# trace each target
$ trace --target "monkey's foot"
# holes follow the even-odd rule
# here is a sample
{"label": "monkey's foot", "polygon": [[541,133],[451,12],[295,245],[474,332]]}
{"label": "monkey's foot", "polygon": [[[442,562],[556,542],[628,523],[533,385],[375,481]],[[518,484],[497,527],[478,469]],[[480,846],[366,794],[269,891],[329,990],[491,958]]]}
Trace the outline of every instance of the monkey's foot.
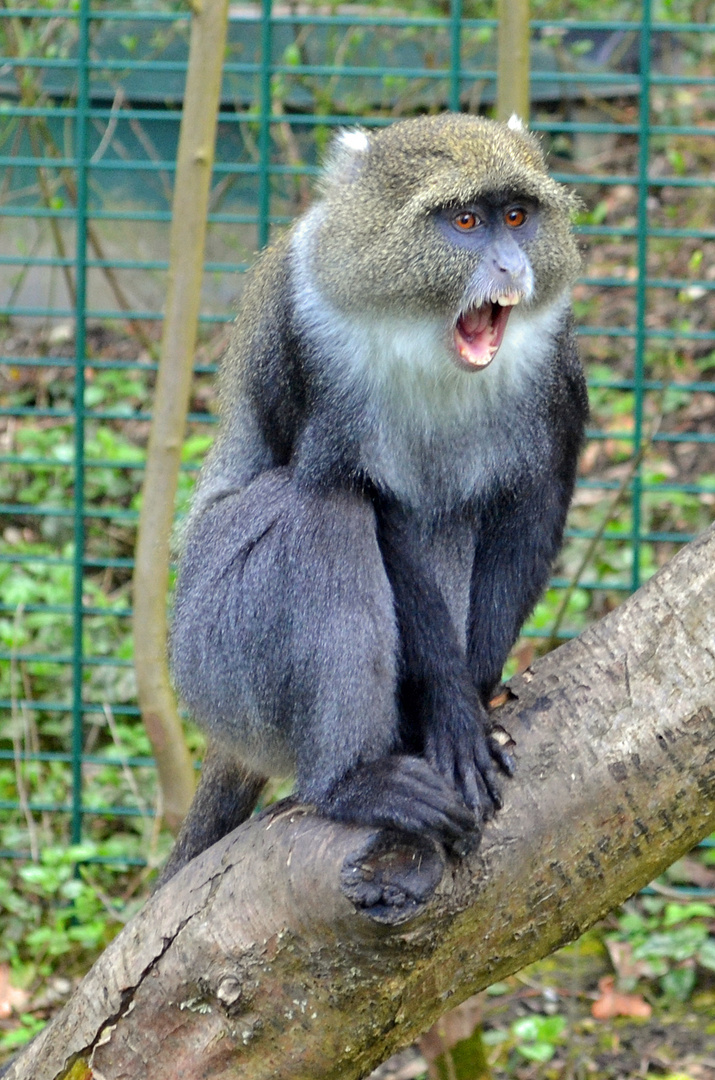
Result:
{"label": "monkey's foot", "polygon": [[459,794],[424,760],[418,757],[394,755],[361,766],[339,781],[324,799],[314,800],[319,811],[329,818],[343,822],[394,830],[430,837],[445,844],[453,851],[462,854],[476,843],[479,835],[477,817],[465,804]]}
{"label": "monkey's foot", "polygon": [[341,871],[341,890],[360,912],[378,922],[389,925],[398,925],[416,916],[430,899],[441,879],[445,865],[444,857],[438,845],[420,837],[385,831],[369,837],[364,845],[346,858]]}

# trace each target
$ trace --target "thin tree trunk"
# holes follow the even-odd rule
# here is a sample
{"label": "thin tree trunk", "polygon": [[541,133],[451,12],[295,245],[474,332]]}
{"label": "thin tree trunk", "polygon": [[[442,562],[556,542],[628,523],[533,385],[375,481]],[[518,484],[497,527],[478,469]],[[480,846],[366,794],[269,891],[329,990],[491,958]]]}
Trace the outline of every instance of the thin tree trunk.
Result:
{"label": "thin tree trunk", "polygon": [[530,96],[529,86],[530,82],[529,54],[530,34],[529,20],[530,14],[530,0],[498,0],[498,57],[496,119],[507,121],[513,113],[528,123]]}
{"label": "thin tree trunk", "polygon": [[139,705],[154,752],[163,796],[164,816],[170,828],[176,830],[189,807],[194,791],[193,767],[185,744],[169,675],[166,654],[167,625],[166,603],[169,581],[169,555],[176,489],[190,395],[201,292],[207,215],[228,14],[228,0],[206,0],[193,8],[188,70],[178,152],[172,218],[168,287],[161,355],[153,406],[153,416],[143,489],[134,577],[134,649]]}
{"label": "thin tree trunk", "polygon": [[515,741],[518,771],[506,787],[505,807],[487,827],[479,850],[464,860],[446,858],[430,844],[326,822],[303,808],[284,807],[248,823],[190,864],[154,897],[102,956],[67,1006],[8,1073],[14,1079],[175,1080],[179,1078],[262,1080],[357,1080],[462,999],[566,943],[643,885],[715,828],[715,529],[711,529],[610,616],[511,682],[513,697],[498,716]]}

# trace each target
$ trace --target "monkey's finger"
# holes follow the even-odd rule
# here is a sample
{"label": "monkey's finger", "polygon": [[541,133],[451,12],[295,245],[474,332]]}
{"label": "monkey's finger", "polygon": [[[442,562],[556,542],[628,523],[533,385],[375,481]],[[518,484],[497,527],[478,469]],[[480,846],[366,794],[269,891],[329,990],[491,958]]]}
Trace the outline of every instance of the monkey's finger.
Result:
{"label": "monkey's finger", "polygon": [[[484,737],[474,739],[474,733],[465,733],[453,743],[445,738],[429,741],[425,751],[426,758],[435,770],[462,795],[465,802],[482,822],[488,820],[501,805],[501,799],[489,752]],[[486,779],[491,770],[491,783]]]}
{"label": "monkey's finger", "polygon": [[467,771],[466,775],[462,778],[458,785],[468,806],[484,821],[487,817],[487,807],[489,799],[486,787],[478,771],[474,769]]}
{"label": "monkey's finger", "polygon": [[467,770],[461,778],[458,785],[464,796],[466,803],[470,805],[483,821],[488,821],[501,806],[501,799],[499,791],[495,784],[489,784],[482,770],[475,763],[473,767]]}
{"label": "monkey's finger", "polygon": [[425,748],[425,759],[433,771],[442,781],[456,787],[458,782],[458,770],[459,750],[446,737],[442,739],[429,739]]}
{"label": "monkey's finger", "polygon": [[466,809],[457,793],[459,787],[455,781],[455,765],[453,757],[436,755],[439,760],[435,761],[408,756],[394,758],[400,765],[394,770],[393,781],[407,796],[418,797],[426,802],[455,806],[461,815]]}
{"label": "monkey's finger", "polygon": [[491,743],[488,737],[483,736],[476,741],[474,748],[474,759],[491,801],[495,810],[501,809],[503,804],[501,789],[492,756]]}
{"label": "monkey's finger", "polygon": [[450,802],[438,805],[431,799],[423,800],[414,792],[409,795],[394,794],[391,806],[383,812],[379,824],[418,834],[425,834],[443,842],[451,842],[470,836],[477,827],[477,818],[463,803],[461,807],[453,795]]}
{"label": "monkey's finger", "polygon": [[495,768],[490,763],[487,765],[480,764],[480,775],[485,785],[492,808],[492,812],[500,810],[503,806],[503,799]]}

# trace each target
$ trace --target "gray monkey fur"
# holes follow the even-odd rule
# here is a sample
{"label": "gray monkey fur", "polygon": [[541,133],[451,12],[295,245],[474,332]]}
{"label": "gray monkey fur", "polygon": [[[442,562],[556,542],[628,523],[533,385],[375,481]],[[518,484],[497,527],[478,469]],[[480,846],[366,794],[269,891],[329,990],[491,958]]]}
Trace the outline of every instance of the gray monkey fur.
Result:
{"label": "gray monkey fur", "polygon": [[[185,534],[170,641],[176,686],[211,742],[200,790],[162,880],[248,816],[266,776],[296,774],[296,796],[337,820],[423,833],[461,850],[500,803],[497,769],[511,773],[514,762],[491,737],[486,705],[519,629],[543,588],[560,544],[587,412],[586,395],[571,324],[569,290],[580,263],[570,224],[575,198],[548,176],[538,142],[520,125],[447,114],[404,121],[370,134],[361,130],[339,134],[329,157],[317,201],[304,217],[259,258],[248,283],[220,377],[221,426],[200,478]],[[514,295],[499,350],[487,364],[473,362],[474,314]],[[461,237],[453,215],[476,208],[480,226]],[[526,208],[526,224],[507,229],[505,207]],[[455,355],[455,342],[465,345],[467,362]]]}

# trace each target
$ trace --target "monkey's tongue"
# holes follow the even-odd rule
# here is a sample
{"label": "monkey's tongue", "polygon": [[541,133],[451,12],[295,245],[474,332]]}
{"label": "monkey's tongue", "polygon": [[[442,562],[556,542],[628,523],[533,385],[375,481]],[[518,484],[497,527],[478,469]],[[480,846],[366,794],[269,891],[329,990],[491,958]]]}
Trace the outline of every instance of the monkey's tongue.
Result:
{"label": "monkey's tongue", "polygon": [[515,301],[510,297],[511,303],[488,302],[480,307],[471,309],[461,315],[454,330],[454,340],[460,366],[468,370],[482,369],[488,366],[500,348],[508,319]]}

